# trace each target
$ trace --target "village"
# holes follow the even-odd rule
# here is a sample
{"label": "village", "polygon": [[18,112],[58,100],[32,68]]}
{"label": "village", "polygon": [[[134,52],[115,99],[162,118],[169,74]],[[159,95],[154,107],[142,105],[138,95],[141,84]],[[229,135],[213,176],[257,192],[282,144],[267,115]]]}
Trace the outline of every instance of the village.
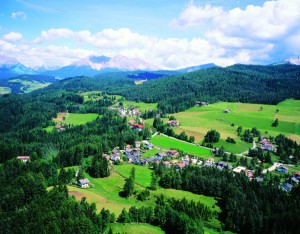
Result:
{"label": "village", "polygon": [[[249,178],[249,180],[254,180],[258,182],[264,182],[264,175],[270,172],[277,172],[285,175],[288,174],[288,169],[284,164],[275,162],[268,168],[264,169],[260,175],[255,174],[255,168],[251,169],[244,166],[238,165],[235,167],[230,163],[226,161],[222,161],[222,157],[220,157],[220,148],[211,149],[211,157],[207,158],[203,158],[182,152],[176,148],[164,149],[149,143],[150,137],[147,137],[146,140],[135,141],[134,145],[126,145],[124,149],[116,147],[109,153],[102,154],[108,160],[111,165],[118,164],[131,164],[143,166],[153,167],[154,164],[162,164],[169,169],[181,170],[185,167],[189,166],[206,167],[215,167],[221,170],[229,170],[236,174],[243,174]],[[132,130],[139,132],[143,131],[145,128],[144,120],[140,118],[141,112],[137,106],[129,105],[126,107],[121,103],[115,107],[110,107],[110,109],[118,112],[121,117],[126,117],[135,118],[129,120],[128,123]],[[285,181],[281,183],[281,188],[286,191],[291,191],[294,185],[298,185],[300,180],[300,172],[296,172],[285,178]],[[264,151],[276,152],[276,147],[266,137],[262,136],[258,145],[254,141],[252,149],[260,148]],[[166,123],[166,127],[179,127],[181,121],[174,119],[169,119]],[[88,179],[86,178],[78,180],[78,186],[84,188],[88,187],[90,183]],[[196,101],[196,107],[208,107],[209,103],[202,101]],[[145,157],[144,154],[151,149],[157,149],[160,151],[150,156]],[[18,156],[17,159],[26,163],[30,161],[30,156]],[[56,130],[60,132],[66,129],[60,125],[56,125]],[[159,132],[153,132],[153,128],[148,128],[153,138]],[[223,113],[230,114],[231,110],[228,108],[223,110]],[[229,152],[222,152],[229,155]],[[156,117],[161,117],[158,113]],[[197,147],[202,147],[198,143]],[[262,163],[259,159],[257,163]],[[245,156],[244,153],[239,156]]]}

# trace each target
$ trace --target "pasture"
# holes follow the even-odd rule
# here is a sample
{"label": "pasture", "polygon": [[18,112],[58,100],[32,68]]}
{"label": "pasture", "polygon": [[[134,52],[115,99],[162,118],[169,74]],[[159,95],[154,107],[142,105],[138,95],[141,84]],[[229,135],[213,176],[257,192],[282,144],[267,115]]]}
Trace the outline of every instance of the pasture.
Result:
{"label": "pasture", "polygon": [[[251,129],[255,127],[265,136],[275,136],[282,133],[300,143],[300,100],[286,100],[276,105],[249,104],[243,103],[233,103],[223,102],[212,104],[208,106],[198,107],[193,107],[183,112],[173,114],[176,119],[180,121],[180,126],[177,128],[173,128],[177,134],[184,131],[189,135],[195,136],[197,142],[201,142],[208,130],[215,129],[221,133],[221,141],[215,145],[217,147],[224,146],[226,151],[229,151],[235,153],[240,153],[249,149],[251,145],[239,140],[236,130],[238,126],[242,126],[245,129]],[[234,138],[237,142],[237,144],[230,144],[225,141],[228,136]],[[279,121],[278,127],[272,127],[271,125],[277,117]],[[224,109],[229,109],[231,113],[224,113]]]}
{"label": "pasture", "polygon": [[[118,217],[123,208],[129,209],[132,205],[138,208],[144,206],[155,206],[155,196],[162,194],[168,197],[173,197],[177,199],[181,199],[185,198],[188,200],[200,201],[215,211],[220,212],[220,208],[216,205],[216,201],[213,197],[209,197],[201,195],[197,195],[190,192],[179,190],[158,188],[156,191],[150,191],[150,199],[142,202],[137,200],[134,196],[127,198],[120,197],[119,193],[123,188],[125,182],[125,178],[128,178],[132,167],[135,167],[136,171],[135,188],[137,191],[141,191],[150,185],[151,181],[151,176],[152,170],[145,166],[141,166],[129,164],[125,164],[121,165],[113,165],[114,169],[109,177],[103,178],[93,178],[86,174],[85,175],[90,181],[92,185],[90,188],[82,189],[76,186],[68,186],[69,194],[73,196],[80,201],[82,197],[86,197],[88,202],[95,202],[98,212],[103,208],[108,209]],[[221,224],[218,220],[215,219],[211,221],[215,228],[219,228]]]}
{"label": "pasture", "polygon": [[130,233],[135,234],[133,233],[146,234],[161,234],[165,233],[161,228],[157,226],[153,226],[148,224],[125,224],[115,223],[109,225],[104,233],[104,234],[108,234],[110,229],[112,230],[112,233]]}
{"label": "pasture", "polygon": [[20,89],[26,93],[28,93],[38,89],[44,88],[50,85],[52,83],[48,82],[40,82],[33,80],[29,81],[27,80],[16,79],[8,81],[11,82],[16,82],[21,83],[23,87]]}
{"label": "pasture", "polygon": [[0,95],[5,94],[7,94],[11,92],[11,89],[8,87],[0,87]]}
{"label": "pasture", "polygon": [[52,119],[58,124],[62,124],[75,125],[73,126],[84,124],[91,121],[95,120],[99,115],[98,114],[90,113],[85,114],[75,113],[70,113],[60,112],[62,113],[58,113],[57,118]]}
{"label": "pasture", "polygon": [[162,134],[158,135],[157,135],[151,138],[150,142],[156,146],[160,147],[167,150],[172,148],[181,150],[188,154],[190,154],[204,158],[208,158],[211,157],[211,150],[209,150],[209,149],[197,146],[194,144],[189,143],[178,140],[167,136]]}
{"label": "pasture", "polygon": [[146,151],[146,152],[142,154],[142,158],[147,158],[153,156],[155,156],[157,153],[164,152],[164,150],[156,149],[158,148],[154,148],[152,149]]}

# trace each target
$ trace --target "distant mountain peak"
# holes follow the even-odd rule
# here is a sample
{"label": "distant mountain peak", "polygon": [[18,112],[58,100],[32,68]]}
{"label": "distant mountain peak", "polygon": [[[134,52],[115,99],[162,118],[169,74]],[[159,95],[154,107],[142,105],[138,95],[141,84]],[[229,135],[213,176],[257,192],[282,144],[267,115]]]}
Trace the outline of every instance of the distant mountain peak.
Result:
{"label": "distant mountain peak", "polygon": [[289,58],[284,61],[286,61],[290,63],[291,64],[296,65],[300,65],[300,57],[295,57],[293,58]]}
{"label": "distant mountain peak", "polygon": [[86,58],[77,61],[71,64],[70,66],[82,67],[84,66],[89,67],[96,70],[101,70],[107,68],[111,68],[123,70],[157,70],[158,68],[143,60],[138,58],[129,58],[125,56],[121,55],[118,55],[112,58],[105,56],[95,56],[93,55]]}
{"label": "distant mountain peak", "polygon": [[16,59],[15,58],[4,55],[1,55],[0,53],[0,65],[16,65],[21,63]]}

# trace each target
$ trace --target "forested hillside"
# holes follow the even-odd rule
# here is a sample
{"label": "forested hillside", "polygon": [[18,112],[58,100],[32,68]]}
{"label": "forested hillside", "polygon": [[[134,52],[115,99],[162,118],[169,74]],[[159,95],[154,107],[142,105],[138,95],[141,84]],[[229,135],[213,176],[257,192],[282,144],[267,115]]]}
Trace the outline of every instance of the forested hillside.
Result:
{"label": "forested hillside", "polygon": [[235,65],[227,68],[212,68],[198,71],[177,76],[164,78],[157,80],[144,83],[142,87],[135,86],[128,88],[124,88],[116,92],[131,100],[150,102],[159,102],[158,107],[165,112],[171,113],[181,111],[195,105],[195,101],[215,102],[220,101],[239,102],[256,103],[275,104],[287,98],[300,98],[300,67],[291,65],[272,66]]}

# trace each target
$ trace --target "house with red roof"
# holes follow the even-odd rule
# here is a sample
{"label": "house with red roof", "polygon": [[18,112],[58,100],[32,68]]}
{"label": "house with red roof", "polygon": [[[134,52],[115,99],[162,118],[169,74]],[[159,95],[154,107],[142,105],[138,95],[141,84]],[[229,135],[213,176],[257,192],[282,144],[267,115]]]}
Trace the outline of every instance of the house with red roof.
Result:
{"label": "house with red roof", "polygon": [[17,159],[22,161],[26,163],[26,162],[30,161],[30,156],[18,156]]}
{"label": "house with red roof", "polygon": [[171,168],[171,164],[172,166],[171,162],[167,161],[164,161],[163,163],[167,168]]}
{"label": "house with red roof", "polygon": [[175,157],[179,156],[179,152],[176,150],[168,150],[167,153],[167,155],[171,157]]}
{"label": "house with red roof", "polygon": [[176,167],[176,169],[180,170],[184,168],[186,165],[183,163],[178,163]]}

